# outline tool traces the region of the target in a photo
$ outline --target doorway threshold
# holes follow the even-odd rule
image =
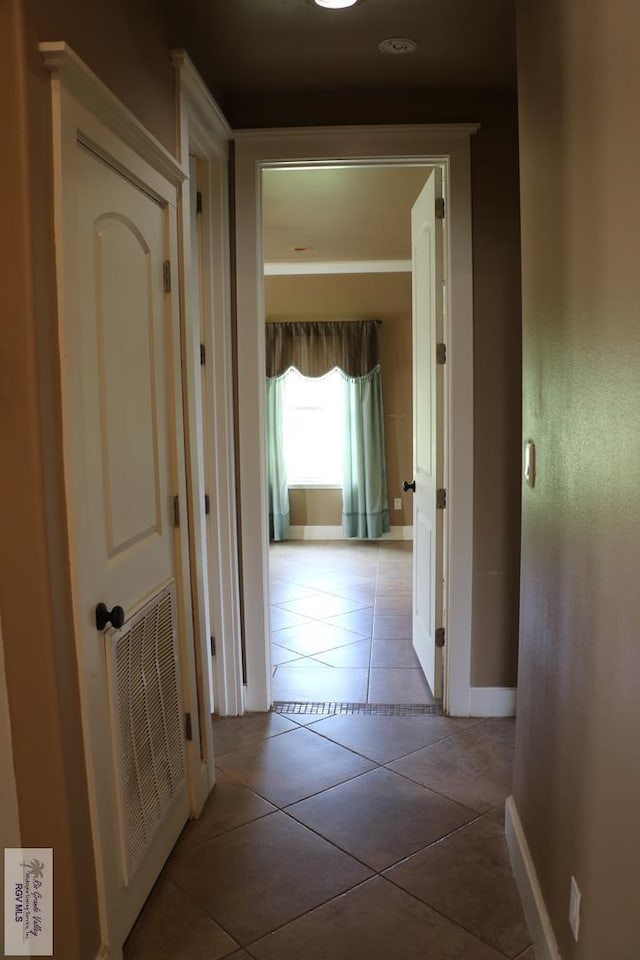
[[[346,702],[332,701],[305,702],[293,701],[273,701],[272,712],[281,714],[328,715],[364,715],[387,716],[404,716],[419,715],[444,716],[442,704],[413,704]]]

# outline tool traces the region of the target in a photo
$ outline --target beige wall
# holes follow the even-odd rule
[[[341,526],[342,520],[342,489],[329,489],[297,488],[290,490],[290,524],[296,526]]]
[[[410,274],[369,274],[355,275],[271,276],[265,277],[265,304],[267,320],[381,319],[380,342],[383,393],[387,482],[391,525],[412,524],[412,509],[411,494],[402,493],[402,479],[411,479],[412,469],[411,279]],[[293,525],[340,525],[342,521],[342,498],[333,491],[292,491],[291,504]],[[393,497],[402,497],[402,511],[393,511]]]
[[[42,41],[66,41],[112,91],[172,153],[176,149],[176,112],[174,92],[174,73],[169,57],[171,43],[168,25],[160,4],[151,0],[24,0],[27,31],[27,53],[34,82],[46,83],[46,78],[41,70],[37,44]]]
[[[517,663],[520,535],[521,334],[519,211],[516,125],[509,112],[500,122],[496,116],[478,132],[472,143],[474,326],[474,546],[472,676],[472,686],[510,686],[516,683]]]
[[[524,492],[520,673],[514,794],[563,960],[633,960],[640,955],[638,858],[640,795],[640,593],[637,588],[640,533],[640,344],[638,254],[640,134],[635,117],[640,95],[640,9],[634,0],[524,0],[519,7],[519,40],[524,322],[524,436],[537,442],[538,479],[535,488]],[[574,944],[567,922],[570,876],[574,874],[583,894],[579,944]]]
[[[0,69],[0,93],[6,150],[0,188],[0,289],[2,296],[0,367],[2,371],[0,433],[0,497],[5,509],[0,547],[0,589],[6,674],[22,843],[27,846],[54,846],[56,867],[55,956],[61,960],[90,960],[99,947],[97,900],[80,718],[76,662],[71,631],[71,609],[60,449],[61,435],[52,228],[50,86],[36,47],[40,40],[67,40],[165,145],[172,149],[175,139],[175,104],[167,38],[162,19],[145,0],[55,0],[5,0],[0,6],[0,35],[5,40]]]

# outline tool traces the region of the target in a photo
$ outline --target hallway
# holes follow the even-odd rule
[[[535,960],[507,856],[503,825],[503,802],[511,790],[514,720],[453,719],[436,716],[340,716],[288,715],[269,713],[214,721],[218,781],[199,821],[188,823],[126,945],[125,960],[377,960]]]

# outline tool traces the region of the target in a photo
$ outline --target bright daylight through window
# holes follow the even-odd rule
[[[320,378],[306,378],[292,367],[285,376],[284,407],[284,446],[288,485],[301,487],[312,486],[327,486],[342,487],[343,478],[344,394],[344,377],[337,368]]]

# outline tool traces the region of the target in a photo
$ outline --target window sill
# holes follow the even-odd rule
[[[288,484],[288,490],[342,490],[342,484],[317,483],[310,481],[305,482]]]

